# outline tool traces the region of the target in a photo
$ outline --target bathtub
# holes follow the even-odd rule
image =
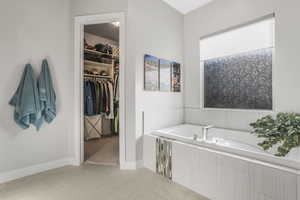
[[[230,130],[218,128],[212,128],[208,130],[207,139],[203,141],[203,126],[185,124],[154,131],[144,136],[144,166],[154,171],[156,162],[155,151],[155,142],[157,137],[163,138],[172,142],[172,166],[173,181],[185,186],[210,199],[221,200],[262,200],[266,199],[271,200],[300,200],[300,153],[299,148],[295,148],[284,158],[274,156],[276,147],[266,152],[256,144],[263,140],[248,132]]]
[[[276,146],[268,151],[264,151],[260,146],[256,145],[264,139],[258,138],[249,132],[238,131],[225,129],[216,128],[212,128],[208,130],[207,138],[206,142],[202,140],[203,136],[203,130],[204,126],[200,126],[187,124],[183,124],[169,128],[154,131],[151,133],[152,135],[190,144],[197,145],[238,155],[247,157],[252,158],[266,162],[269,162],[273,164],[277,164],[299,170],[300,168],[300,154],[299,147],[292,150],[287,156],[283,158],[274,156],[276,150]],[[194,135],[198,135],[198,139],[193,141]]]

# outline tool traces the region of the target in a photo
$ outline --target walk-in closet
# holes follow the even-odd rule
[[[84,28],[84,78],[83,82],[84,90],[84,161],[91,164],[108,165],[119,165],[119,79],[119,23],[117,22],[110,23],[87,25]]]

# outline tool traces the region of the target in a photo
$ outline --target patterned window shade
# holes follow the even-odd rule
[[[274,18],[269,18],[264,20],[223,33],[200,40],[200,58],[202,77],[202,84],[203,104],[205,108],[240,109],[273,110],[272,76],[273,58],[273,54],[275,46],[274,41],[274,28],[275,22]]]

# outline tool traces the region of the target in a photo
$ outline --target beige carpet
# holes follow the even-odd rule
[[[105,137],[98,140],[93,140],[85,142],[85,161],[91,164],[110,165],[118,165],[119,161],[119,138],[118,136],[115,136],[111,137]]]
[[[170,183],[163,178],[145,169],[140,169],[136,171],[120,171],[117,167],[113,167],[90,165],[86,165],[81,167],[66,167],[50,171],[36,175],[24,178],[5,184],[0,185],[0,199],[3,200],[206,200],[197,194],[183,187],[176,184]]]

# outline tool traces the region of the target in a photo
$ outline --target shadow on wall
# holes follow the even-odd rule
[[[159,110],[148,110],[144,111],[144,133],[147,134],[154,130],[165,128],[181,124],[184,122],[184,109],[182,108],[173,108],[163,109],[159,108]]]
[[[137,152],[137,159],[138,161],[143,159],[143,135],[150,134],[152,131],[169,127],[178,125],[184,123],[184,109],[182,108],[159,108],[155,109],[148,109],[144,111],[144,117],[142,117],[142,111],[140,112],[141,114],[140,118],[141,118],[140,122],[140,127],[137,129],[141,137],[137,137],[136,146],[137,144],[136,154]]]
[[[217,127],[238,130],[247,131],[251,131],[252,129],[249,124],[252,122],[256,121],[257,119],[269,114],[273,114],[273,112],[263,111],[249,111],[226,109],[222,110],[218,109],[208,109],[190,108],[186,108],[185,111],[185,120],[187,123],[194,124],[199,124],[204,125],[211,124],[216,126]]]

